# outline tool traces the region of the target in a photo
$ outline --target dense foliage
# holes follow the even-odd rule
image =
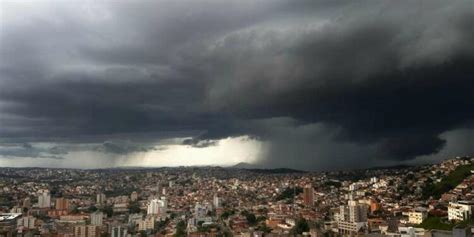
[[[437,183],[428,184],[423,191],[423,198],[428,199],[426,198],[432,197],[436,199],[440,198],[442,194],[448,192],[459,184],[467,177],[471,174],[471,170],[474,170],[474,163],[469,165],[462,165],[458,167],[447,176],[443,178],[441,182]]]

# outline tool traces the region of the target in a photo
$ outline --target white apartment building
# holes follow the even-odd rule
[[[35,227],[36,218],[32,216],[28,216],[20,218],[17,221],[17,227],[25,227],[29,229],[34,229]]]
[[[38,191],[38,207],[41,208],[50,208],[51,206],[51,198],[49,190],[43,189]]]
[[[427,211],[423,210],[416,210],[408,213],[408,223],[415,224],[420,224],[426,219],[428,215]]]
[[[338,229],[340,234],[353,234],[367,230],[367,209],[368,209],[367,205],[358,203],[357,201],[349,200],[347,206],[340,206],[340,210],[338,220]]]
[[[147,216],[144,220],[138,221],[138,230],[140,231],[153,230],[155,226],[156,218],[153,216]]]
[[[147,214],[150,215],[162,215],[166,214],[168,203],[165,197],[160,198],[162,199],[154,199],[149,202],[147,209]]]
[[[461,221],[466,220],[470,218],[472,214],[472,203],[468,202],[458,201],[460,202],[450,202],[448,206],[448,220],[452,220]]]
[[[106,202],[106,195],[103,193],[98,193],[96,197],[96,203],[100,205],[103,204],[107,203]]]
[[[95,212],[90,215],[91,223],[93,225],[102,226],[103,224],[103,220],[104,214],[101,212]]]
[[[125,226],[113,226],[111,229],[111,237],[126,237],[127,235],[127,227]]]

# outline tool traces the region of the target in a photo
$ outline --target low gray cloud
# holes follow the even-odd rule
[[[190,139],[185,139],[182,143],[183,145],[187,145],[198,148],[202,148],[206,147],[213,146],[217,145],[218,141],[214,140],[202,140],[198,138],[188,138]]]
[[[21,157],[36,158],[59,159],[63,159],[62,155],[67,153],[58,153],[51,149],[39,147],[36,147],[28,143],[18,144],[13,144],[0,144],[0,157],[11,158]]]
[[[121,154],[125,154],[137,152],[146,152],[154,149],[154,147],[146,147],[142,145],[134,144],[129,142],[119,141],[105,141],[105,142],[98,146],[96,146],[94,150],[107,153]]]

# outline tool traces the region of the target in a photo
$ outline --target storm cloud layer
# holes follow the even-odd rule
[[[2,2],[0,29],[0,142],[0,157],[60,157],[51,150],[37,150],[20,145],[40,142],[82,144],[94,144],[90,150],[116,154],[147,152],[164,139],[183,138],[177,144],[203,149],[218,145],[218,140],[230,137],[243,137],[263,143],[266,150],[256,162],[266,167],[285,166],[315,170],[346,167],[366,167],[376,164],[393,164],[401,161],[436,160],[445,155],[471,155],[474,151],[474,144],[460,139],[472,137],[474,115],[474,3],[470,1],[291,1],[272,0],[268,1],[108,1],[37,2],[33,3]],[[69,145],[61,147],[62,154],[74,149]]]

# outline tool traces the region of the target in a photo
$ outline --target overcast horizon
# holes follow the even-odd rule
[[[104,168],[130,166],[149,167],[172,166],[230,166],[243,162],[266,168],[289,168],[313,171],[368,168],[366,167],[432,163],[453,157],[474,155],[474,0],[399,1],[241,0],[97,1],[25,1],[1,0],[0,5],[0,167]]]

